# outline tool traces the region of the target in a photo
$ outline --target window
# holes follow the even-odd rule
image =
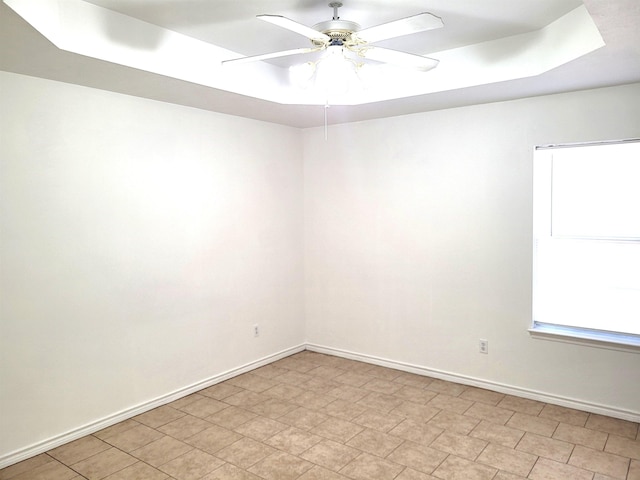
[[[533,321],[531,333],[567,337],[640,347],[640,140],[609,143],[537,148],[534,155],[534,188]]]

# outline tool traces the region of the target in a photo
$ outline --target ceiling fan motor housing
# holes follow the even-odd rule
[[[360,30],[361,28],[358,23],[346,20],[336,19],[321,22],[313,26],[314,29],[330,37],[331,39],[330,45],[340,45],[351,36],[351,34]]]

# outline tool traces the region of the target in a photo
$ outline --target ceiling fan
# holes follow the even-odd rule
[[[441,18],[426,12],[393,21],[376,26],[363,29],[356,22],[340,19],[337,9],[343,6],[342,2],[335,1],[328,4],[334,10],[333,18],[310,27],[279,15],[258,15],[257,18],[302,35],[311,41],[312,46],[258,55],[242,57],[223,61],[222,64],[236,64],[273,59],[287,56],[339,49],[342,53],[351,52],[359,58],[371,60],[391,65],[413,69],[424,72],[430,70],[438,65],[438,60],[406,52],[371,45],[380,41],[443,27]]]

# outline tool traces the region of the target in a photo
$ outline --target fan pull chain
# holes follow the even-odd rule
[[[324,107],[324,126],[325,140],[328,140],[328,110],[330,106],[328,100],[327,98],[327,100]]]

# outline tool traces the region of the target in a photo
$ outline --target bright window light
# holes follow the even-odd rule
[[[534,235],[533,332],[571,336],[622,344],[640,346],[640,187],[640,140],[614,143],[537,149],[534,158]]]

